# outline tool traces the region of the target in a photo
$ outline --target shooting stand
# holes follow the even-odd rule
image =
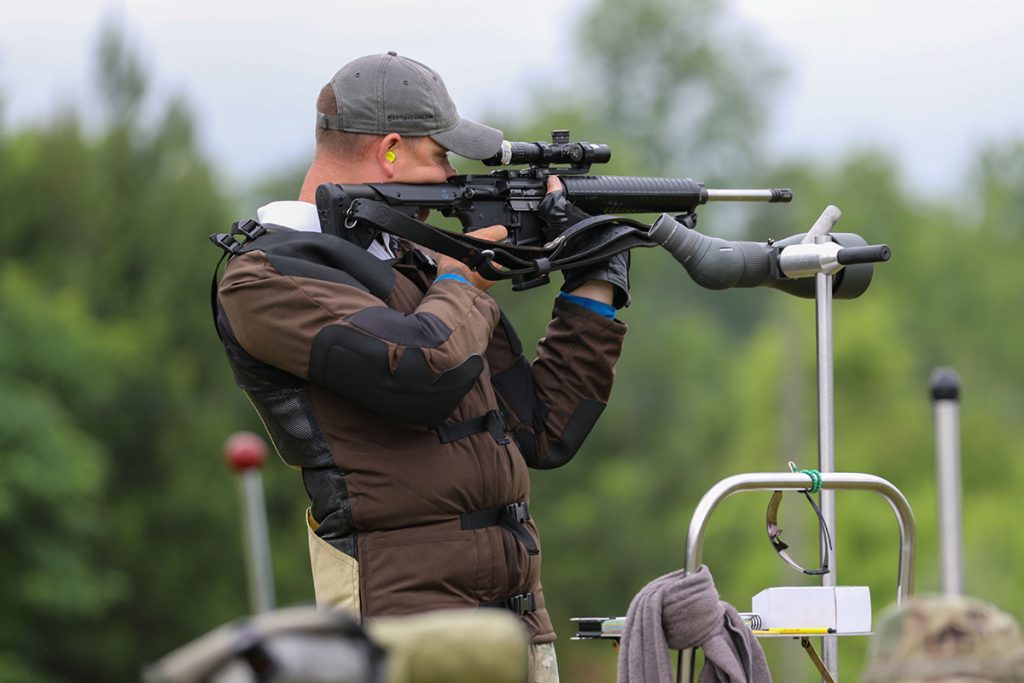
[[[799,244],[785,249],[780,254],[780,263],[786,272],[815,277],[818,401],[818,440],[820,483],[820,507],[827,534],[822,534],[822,544],[832,539],[832,558],[828,572],[822,575],[822,587],[836,587],[836,546],[834,493],[838,490],[873,491],[886,499],[896,515],[900,539],[896,602],[901,605],[913,592],[916,527],[912,511],[903,493],[885,479],[869,474],[835,472],[832,309],[833,299],[833,275],[843,267],[829,233],[841,215],[837,208],[830,205]],[[691,519],[687,535],[684,568],[687,573],[695,572],[701,563],[704,534],[710,515],[725,498],[743,491],[808,491],[808,474],[795,473],[745,473],[726,478],[713,485],[700,501]],[[758,637],[779,637],[798,638],[825,682],[832,683],[838,680],[838,637],[846,635],[870,635],[871,632],[819,635],[820,631],[801,633],[796,629],[787,629],[786,633],[757,633]],[[625,618],[608,619],[578,618],[579,631],[576,638],[619,638]],[[677,683],[691,683],[694,679],[694,650],[680,651],[677,676]],[[818,657],[810,641],[811,637],[822,637],[822,658]],[[884,257],[878,260],[888,260],[887,248]]]

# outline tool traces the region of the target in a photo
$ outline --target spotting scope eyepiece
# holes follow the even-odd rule
[[[871,281],[874,263],[889,260],[891,252],[887,245],[869,245],[861,236],[851,233],[823,233],[829,236],[825,244],[807,242],[807,236],[814,233],[803,233],[772,243],[727,240],[703,235],[692,228],[692,222],[681,222],[664,213],[651,227],[650,237],[670,252],[699,286],[717,290],[738,287],[771,287],[802,298],[815,298],[814,274],[819,272],[834,274],[833,297],[852,300],[864,293]]]

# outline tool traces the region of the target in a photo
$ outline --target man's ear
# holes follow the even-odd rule
[[[377,168],[380,172],[387,180],[391,180],[394,176],[396,172],[395,161],[397,152],[395,150],[402,138],[398,133],[390,133],[380,138],[373,148],[374,161]]]

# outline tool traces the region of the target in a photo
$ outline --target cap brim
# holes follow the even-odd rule
[[[500,152],[502,140],[504,136],[502,131],[461,117],[458,124],[450,130],[430,135],[435,141],[456,154],[471,159],[481,160],[489,158]]]

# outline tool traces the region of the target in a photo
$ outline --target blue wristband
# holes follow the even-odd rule
[[[613,305],[592,299],[571,294],[562,291],[558,296],[559,298],[584,307],[601,315],[610,319],[614,319],[616,314],[616,310]]]
[[[455,273],[448,273],[440,275],[432,282],[436,283],[443,280],[455,280],[463,283],[470,286],[473,286],[471,282],[470,282],[464,277]]]

